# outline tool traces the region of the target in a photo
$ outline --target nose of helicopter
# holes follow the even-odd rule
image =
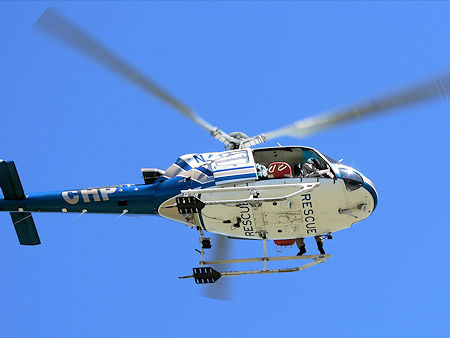
[[[369,192],[373,199],[373,207],[372,212],[375,210],[378,202],[378,195],[373,183],[372,182],[371,180],[364,176],[363,179],[364,180],[363,184],[363,188],[367,190]]]
[[[347,193],[347,204],[348,210],[355,208],[359,210],[360,215],[358,217],[364,219],[370,215],[376,208],[378,201],[378,194],[371,180],[361,173],[353,168],[341,164],[338,177],[343,179]]]

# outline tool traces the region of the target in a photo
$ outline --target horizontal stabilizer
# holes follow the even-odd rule
[[[17,170],[13,161],[8,162],[0,160],[0,187],[3,193],[5,200],[25,200],[25,195]],[[10,213],[19,241],[21,245],[37,245],[41,243],[31,213],[27,212],[12,212]]]
[[[12,212],[10,213],[20,244],[23,245],[37,245],[41,244],[34,221],[30,212]]]

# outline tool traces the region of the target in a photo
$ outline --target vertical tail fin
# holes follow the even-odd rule
[[[25,200],[25,195],[17,170],[13,161],[7,162],[0,159],[0,187],[6,200]],[[41,243],[31,213],[18,211],[10,213],[20,244],[25,245],[37,245]]]

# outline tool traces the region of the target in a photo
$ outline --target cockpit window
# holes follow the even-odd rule
[[[339,168],[341,176],[344,181],[347,191],[351,191],[355,190],[359,188],[363,185],[363,178],[358,174],[355,171],[344,168]]]

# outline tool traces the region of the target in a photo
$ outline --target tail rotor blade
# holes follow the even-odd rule
[[[208,284],[203,286],[203,296],[205,297],[222,300],[231,300],[231,281],[229,277],[221,278],[213,284]],[[213,235],[212,242],[212,260],[218,260],[230,257],[231,246],[230,248],[230,240],[226,236],[218,235]],[[212,267],[220,271],[226,269],[228,265],[224,264],[214,265]]]

